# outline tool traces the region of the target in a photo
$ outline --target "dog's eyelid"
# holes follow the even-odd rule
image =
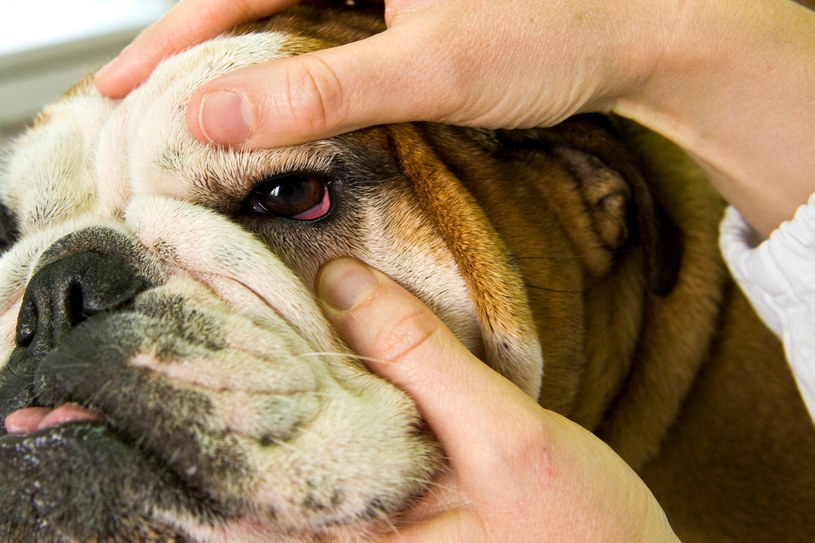
[[[342,164],[339,159],[340,149],[325,142],[319,142],[297,147],[265,150],[254,156],[253,164],[247,169],[255,174],[247,181],[254,186],[270,178],[297,175],[313,175],[327,177],[333,177]],[[250,152],[251,157],[255,152]]]

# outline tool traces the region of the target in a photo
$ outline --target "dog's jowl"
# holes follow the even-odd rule
[[[815,435],[777,341],[755,316],[718,257],[717,228],[724,205],[688,158],[653,134],[617,118],[580,117],[550,129],[502,132],[424,124],[381,126],[293,148],[245,151],[203,145],[188,134],[185,106],[199,85],[238,67],[359,39],[381,30],[381,15],[362,8],[299,8],[200,45],[164,61],[145,84],[120,101],[102,98],[87,79],[45,110],[5,153],[0,188],[0,419],[0,540],[15,542],[244,542],[367,541],[411,522],[411,508],[430,493],[437,502],[454,501],[437,482],[447,471],[443,453],[408,395],[366,370],[322,316],[312,292],[316,270],[332,257],[353,256],[383,270],[427,303],[474,353],[542,403],[589,428],[610,444],[649,485],[685,542],[811,542],[815,496]]]

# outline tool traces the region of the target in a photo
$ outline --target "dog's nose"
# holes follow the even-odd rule
[[[59,259],[46,265],[36,272],[25,292],[17,322],[16,339],[18,346],[27,347],[36,355],[49,351],[62,334],[93,315],[125,306],[140,292],[149,287],[147,279],[138,275],[135,269],[123,258],[116,255],[96,252],[80,252]]]

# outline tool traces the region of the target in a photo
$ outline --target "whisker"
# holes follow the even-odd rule
[[[356,356],[352,353],[344,352],[326,352],[315,351],[311,352],[295,355],[298,357],[303,357],[301,358],[310,357],[352,357]]]
[[[431,480],[427,480],[420,478],[411,477],[407,477],[403,480],[414,482],[420,483],[420,484],[441,489],[447,491],[453,490],[455,488],[453,485],[440,483]]]
[[[391,519],[389,515],[388,515],[383,511],[376,511],[380,520],[384,521],[384,522],[388,527],[391,532],[395,535],[399,535],[399,529]]]
[[[374,514],[376,519],[384,523],[392,534],[397,535],[399,534],[399,529],[394,523],[390,517],[388,513],[380,508],[374,506],[370,506],[366,511]]]
[[[300,457],[304,457],[303,451],[296,447],[292,445],[287,441],[282,440],[275,438],[273,438],[269,441],[276,446],[281,446],[279,447],[285,448],[293,452]],[[304,432],[307,431],[301,427],[297,430]]]
[[[321,352],[311,352],[297,355],[297,357],[324,357],[322,356],[331,357],[338,357],[353,358],[362,361],[372,362],[380,364],[389,364],[393,362],[391,361],[379,358],[365,356],[354,353],[343,353]]]
[[[588,255],[563,255],[557,256],[545,255],[541,256],[529,255],[524,256],[513,256],[509,259],[515,262],[527,260],[540,260],[554,262],[560,262],[572,260],[578,260],[588,258]]]
[[[511,255],[509,260],[516,262],[526,260],[538,260],[554,262],[560,262],[574,260],[578,260],[590,258],[590,255],[586,254],[574,254],[572,255]],[[622,255],[632,253],[632,248],[624,248],[620,249],[607,251],[610,255]]]
[[[572,289],[560,289],[545,287],[540,286],[529,283],[525,283],[526,287],[531,289],[544,291],[548,292],[559,293],[582,294],[586,291],[582,289],[570,290]]]

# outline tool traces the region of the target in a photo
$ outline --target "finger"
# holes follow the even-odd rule
[[[95,83],[100,92],[114,98],[123,97],[146,79],[158,63],[165,58],[232,28],[238,24],[266,16],[294,4],[298,0],[181,0],[156,23],[147,28],[112,61],[96,74]]]
[[[503,436],[508,432],[531,434],[528,427],[537,424],[537,418],[525,416],[539,406],[518,388],[488,367],[468,351],[439,319],[421,302],[384,275],[351,259],[340,259],[326,265],[319,274],[317,288],[327,315],[353,350],[363,356],[370,368],[410,394],[445,449],[457,473],[475,474],[491,468],[502,456]]]
[[[444,120],[449,111],[456,111],[465,93],[452,83],[451,71],[443,67],[448,61],[427,53],[428,39],[414,35],[417,26],[413,20],[409,26],[395,27],[361,41],[288,59],[280,59],[234,71],[205,85],[193,96],[188,109],[188,124],[193,135],[201,141],[252,148],[274,147],[297,144],[377,124],[419,120]]]

